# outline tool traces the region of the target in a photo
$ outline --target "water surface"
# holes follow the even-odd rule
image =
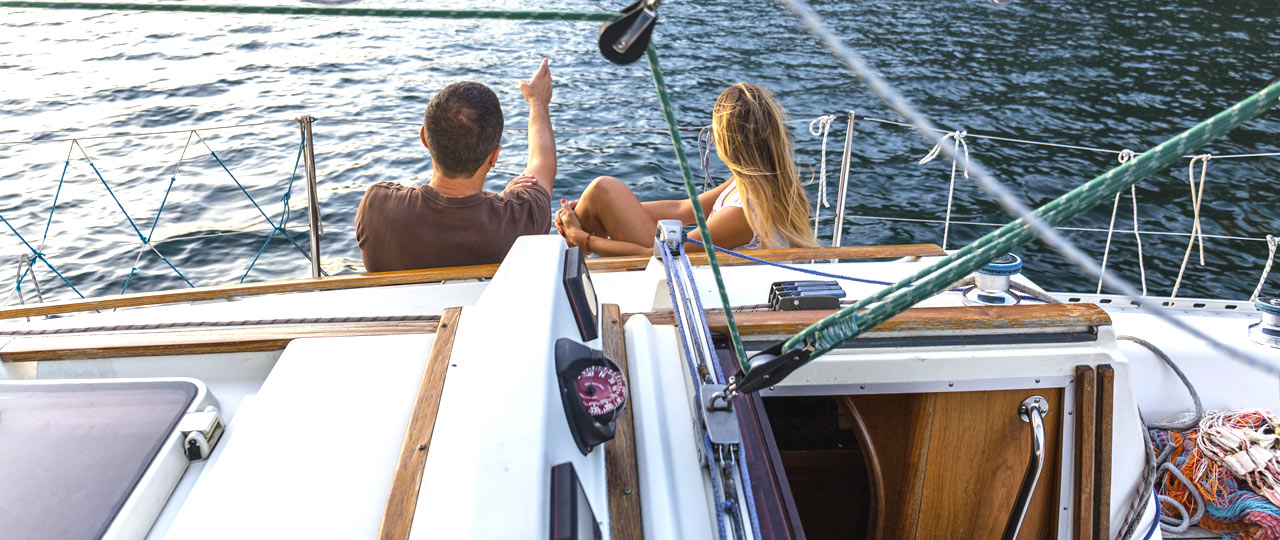
[[[362,272],[351,221],[364,188],[377,181],[424,182],[431,168],[414,126],[434,91],[453,80],[486,82],[501,96],[509,130],[488,187],[495,190],[523,167],[526,150],[522,131],[528,112],[516,86],[544,55],[553,59],[559,173],[553,198],[575,198],[592,178],[607,174],[623,178],[644,198],[676,198],[684,193],[668,136],[657,128],[663,122],[646,65],[612,66],[596,52],[594,23],[366,19],[294,16],[6,10],[0,26],[0,213],[86,296],[161,289],[187,286],[154,252],[140,247],[144,237],[196,286],[306,276],[310,264],[282,234],[262,245],[282,219],[293,240],[307,250],[305,186],[298,161],[298,116],[313,115],[324,228],[321,259],[327,273]],[[815,2],[815,9],[905,95],[946,130],[1102,148],[1144,150],[1254,92],[1278,77],[1280,29],[1271,0],[1207,3],[1188,0],[1022,2],[1003,10],[975,0]],[[770,87],[793,114],[800,169],[816,178],[821,168],[821,138],[810,135],[807,121],[824,114],[842,115],[831,130],[825,162],[829,178],[837,177],[847,110],[883,119],[897,119],[818,46],[783,8],[769,1],[666,2],[655,39],[682,125],[704,125],[718,91],[742,79]],[[935,220],[944,218],[951,167],[945,160],[917,164],[930,148],[918,135],[899,127],[858,121],[854,128],[848,211],[845,244],[942,242],[941,224],[875,220],[869,216]],[[1246,298],[1258,281],[1266,253],[1265,234],[1280,234],[1280,157],[1210,160],[1201,218],[1204,233],[1243,239],[1205,239],[1205,266],[1192,256],[1180,296]],[[1034,207],[1115,166],[1116,155],[969,138],[970,153]],[[1185,159],[1137,187],[1141,230],[1190,233],[1192,211]],[[1147,235],[1142,244],[1150,294],[1168,295],[1188,244],[1185,236]],[[1022,250],[1028,274],[1052,290],[1092,291],[1096,285],[1048,249],[1036,244]],[[1273,110],[1205,149],[1216,155],[1277,152],[1280,114]],[[959,178],[952,220],[1001,224],[1010,218],[971,182]],[[1132,281],[1139,279],[1133,234],[1115,234],[1107,266]],[[619,9],[623,1],[491,2],[444,2],[444,6]],[[9,294],[24,247],[6,227],[0,227],[0,286]],[[45,299],[75,296],[49,269],[36,266]],[[1069,237],[1100,260],[1107,234],[1070,231]],[[953,224],[948,247],[961,247],[992,228]],[[1075,220],[1074,227],[1105,229],[1112,212],[1109,204]],[[1117,228],[1132,227],[1128,196],[1123,198]],[[820,233],[830,239],[833,209],[825,209]],[[685,131],[685,148],[696,158],[695,131]],[[726,171],[713,158],[712,175],[722,181]],[[1267,291],[1280,294],[1280,275],[1272,277]],[[413,6],[393,1],[360,4]]]

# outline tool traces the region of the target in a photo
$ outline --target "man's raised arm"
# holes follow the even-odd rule
[[[547,59],[544,59],[531,80],[520,82],[521,92],[530,106],[528,129],[529,161],[523,175],[531,176],[550,194],[554,184],[556,173],[556,152],[554,136],[549,115],[549,103],[552,98],[552,83]]]

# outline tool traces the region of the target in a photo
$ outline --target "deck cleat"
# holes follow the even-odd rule
[[[1020,297],[1009,292],[1012,276],[1019,274],[1022,268],[1022,260],[1016,255],[1010,253],[997,258],[989,263],[974,274],[975,284],[964,289],[962,293],[965,305],[992,305],[1001,306],[1016,305],[1020,303]]]
[[[1255,306],[1262,315],[1259,323],[1254,324],[1249,327],[1249,336],[1254,342],[1276,348],[1280,348],[1280,298],[1272,297],[1259,297],[1254,301]]]

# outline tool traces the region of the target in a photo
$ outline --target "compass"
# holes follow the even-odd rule
[[[568,425],[575,442],[581,452],[586,455],[596,446],[613,438],[615,434],[615,420],[621,413],[626,401],[626,381],[617,365],[605,357],[602,351],[597,351],[568,338],[563,338],[557,341],[555,349],[557,378]]]
[[[577,395],[589,414],[595,417],[605,416],[613,412],[622,406],[625,401],[625,382],[620,372],[610,366],[600,365],[592,365],[584,369],[576,378]]]

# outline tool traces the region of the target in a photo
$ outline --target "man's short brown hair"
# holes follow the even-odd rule
[[[465,81],[448,85],[429,102],[424,117],[425,136],[434,167],[446,177],[453,178],[472,176],[483,165],[491,152],[500,145],[504,121],[499,101],[495,93],[486,86],[477,82]]]

